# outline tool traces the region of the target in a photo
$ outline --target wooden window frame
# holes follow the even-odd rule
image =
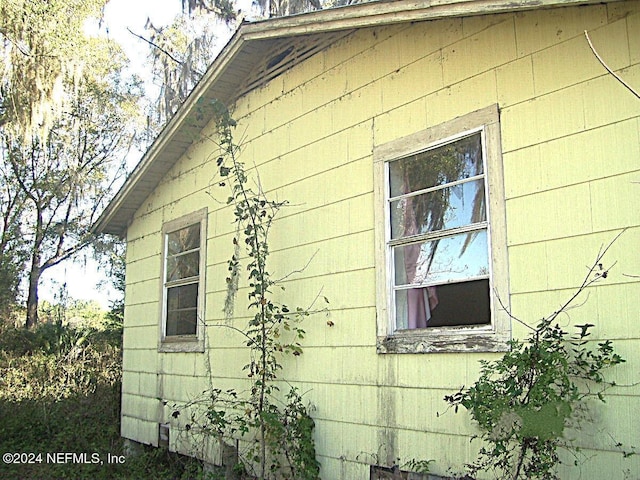
[[[508,313],[509,305],[508,267],[503,174],[498,105],[492,105],[482,109],[376,147],[373,152],[374,173],[376,273],[377,343],[377,353],[493,352],[508,351],[511,337],[511,320]],[[487,325],[432,327],[421,329],[395,331],[394,307],[391,293],[393,268],[390,262],[390,225],[387,202],[388,182],[388,163],[452,141],[471,131],[482,131],[485,160],[485,187],[488,194],[487,209],[489,253],[491,322]]]
[[[207,210],[206,208],[167,222],[162,226],[162,275],[160,280],[161,288],[160,320],[159,331],[160,335],[158,350],[162,352],[204,352],[204,323],[205,301],[206,242],[207,234]],[[167,252],[167,239],[169,234],[193,225],[199,225],[200,231],[199,262],[197,309],[197,322],[195,335],[166,335],[167,309],[167,291],[174,286],[166,280],[168,250]]]

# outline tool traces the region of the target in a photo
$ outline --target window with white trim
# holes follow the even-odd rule
[[[163,228],[163,258],[164,262],[163,275],[162,304],[161,350],[174,351],[202,350],[202,327],[204,308],[204,281],[206,234],[206,210],[202,210],[165,224]]]
[[[506,245],[498,109],[492,106],[376,148],[374,154],[376,185],[378,288],[378,351],[384,353],[436,352],[441,351],[505,351],[510,335],[510,321],[500,304],[508,305]]]

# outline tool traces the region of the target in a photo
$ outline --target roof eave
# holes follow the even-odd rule
[[[244,26],[243,36],[248,40],[261,39],[272,37],[303,35],[320,31],[324,32],[407,22],[411,22],[449,17],[453,17],[500,13],[505,12],[556,7],[570,6],[578,4],[589,4],[604,3],[599,0],[433,0],[378,0],[283,17],[261,20],[249,23]]]
[[[177,111],[162,129],[127,179],[92,227],[91,231],[95,234],[112,234],[123,238],[129,222],[124,226],[122,221],[114,223],[114,219],[119,211],[123,209],[128,198],[151,168],[155,160],[183,125],[201,97],[215,81],[228,63],[233,57],[235,51],[239,50],[244,42],[240,33],[243,24],[241,24],[211,65],[203,77]]]

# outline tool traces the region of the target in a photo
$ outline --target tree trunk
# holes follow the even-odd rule
[[[38,322],[38,311],[39,297],[38,293],[39,283],[42,272],[41,268],[39,267],[40,259],[40,255],[34,252],[32,259],[32,263],[29,275],[29,286],[27,302],[27,314],[25,327],[28,329],[34,327]]]

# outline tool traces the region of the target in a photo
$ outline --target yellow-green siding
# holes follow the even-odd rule
[[[266,194],[289,201],[272,228],[270,269],[276,277],[303,270],[287,278],[282,300],[291,305],[308,305],[320,292],[330,300],[328,318],[323,314],[305,320],[304,355],[286,359],[281,376],[301,389],[314,408],[316,445],[324,479],[368,479],[370,463],[390,464],[396,459],[434,459],[433,472],[444,474],[472,460],[478,445],[468,441],[474,430],[466,413],[438,415],[446,410],[443,396],[475,381],[483,354],[376,355],[376,303],[375,268],[373,171],[372,148],[495,103],[500,108],[512,314],[532,323],[555,310],[582,280],[595,255],[622,229],[626,230],[607,255],[608,262],[618,261],[608,280],[590,291],[586,304],[570,312],[565,322],[595,322],[597,338],[610,338],[628,362],[612,371],[612,379],[627,386],[610,389],[607,405],[594,405],[594,426],[576,441],[586,449],[582,467],[561,469],[561,479],[640,478],[638,458],[623,459],[607,432],[626,445],[638,445],[640,398],[640,315],[637,303],[640,296],[640,101],[603,69],[590,50],[583,32],[587,29],[599,53],[626,81],[640,90],[640,1],[449,19],[359,30],[242,98],[235,104],[236,138],[242,145],[241,160],[256,167]],[[187,402],[207,388],[207,361],[216,386],[242,388],[248,354],[241,337],[224,324],[242,328],[247,322],[246,291],[241,288],[235,301],[235,319],[226,319],[222,310],[226,294],[227,261],[233,253],[234,227],[230,210],[224,204],[229,191],[216,185],[216,147],[204,137],[214,132],[211,125],[173,168],[136,214],[128,232],[122,423],[122,436],[144,443],[157,444],[159,423],[170,422],[170,408],[162,403]],[[162,223],[208,207],[206,289],[207,353],[158,353],[162,259]],[[195,454],[194,450],[172,432],[172,448]],[[515,322],[513,336],[527,333]]]

